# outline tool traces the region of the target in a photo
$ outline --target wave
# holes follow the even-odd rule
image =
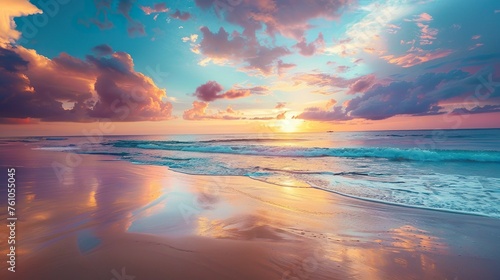
[[[119,141],[112,143],[113,146],[123,148],[133,148],[153,150],[162,150],[192,152],[264,156],[289,157],[333,157],[356,158],[379,158],[398,161],[428,161],[432,162],[451,161],[464,161],[479,162],[500,163],[500,151],[482,151],[460,150],[430,150],[414,148],[410,149],[406,149],[383,147],[333,148],[325,148],[311,147],[309,148],[283,147],[256,145],[237,146],[233,145],[207,145],[207,143],[199,142],[196,144],[192,144],[193,142],[179,144],[171,141],[130,141]]]
[[[71,146],[53,147],[55,146],[51,147],[43,147],[31,148],[34,150],[38,150],[55,151],[74,151],[79,149],[79,148],[72,146]]]
[[[286,142],[293,141],[307,141],[306,139],[294,138],[236,138],[232,139],[215,139],[209,140],[187,141],[178,141],[174,140],[168,141],[153,141],[131,140],[119,140],[118,143],[128,143],[126,142],[135,143],[139,142],[144,143],[154,143],[169,144],[173,145],[178,144],[186,145],[193,144],[191,145],[200,144],[223,143],[228,143],[251,142],[281,142],[288,141]],[[118,142],[108,142],[101,145],[110,145],[117,146],[116,143]]]

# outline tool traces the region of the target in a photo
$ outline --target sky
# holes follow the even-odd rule
[[[433,0],[192,0],[159,1],[139,0],[0,0],[0,130],[4,136],[45,135],[220,133],[245,133],[428,129],[500,128],[500,2],[493,0],[475,1]]]

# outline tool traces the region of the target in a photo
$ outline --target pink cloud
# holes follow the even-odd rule
[[[275,109],[281,109],[285,108],[287,103],[285,102],[278,102],[276,106],[275,105]]]
[[[434,28],[430,28],[429,25],[428,25],[418,22],[417,25],[420,29],[421,32],[420,37],[420,44],[423,45],[428,45],[433,43],[433,40],[435,40],[438,33],[438,30]]]
[[[196,4],[203,9],[207,9],[213,6],[216,11],[224,13],[224,17],[226,21],[240,26],[244,28],[247,35],[251,37],[255,37],[255,31],[261,29],[263,24],[268,34],[272,36],[276,34],[280,34],[287,37],[296,39],[298,41],[304,37],[305,31],[313,26],[308,22],[314,19],[321,18],[328,20],[334,20],[339,18],[343,9],[351,5],[353,1],[312,0],[306,1],[287,0],[279,1],[265,0],[251,1],[247,0],[239,2],[238,5],[224,5],[228,7],[223,7],[219,2],[212,0],[195,0]]]
[[[480,36],[482,35],[475,35],[474,36],[473,35],[471,39],[473,40],[476,40],[482,37]]]
[[[283,112],[279,114],[275,117],[277,118],[275,119],[280,120],[286,119],[286,113],[288,112]]]
[[[238,120],[243,118],[242,113],[237,111],[230,107],[223,111],[219,111],[215,113],[209,111],[208,109],[209,103],[205,102],[194,101],[191,109],[184,111],[183,115],[183,119],[192,121],[199,120]]]
[[[5,85],[0,86],[0,95],[7,97],[5,102],[0,105],[0,117],[11,118],[35,118],[44,121],[66,121],[87,122],[108,119],[116,121],[149,121],[170,119],[172,106],[169,102],[162,101],[166,96],[166,91],[160,88],[148,77],[141,73],[134,70],[133,60],[129,54],[122,52],[114,52],[108,55],[93,56],[88,55],[86,60],[82,60],[63,53],[51,60],[31,50],[20,47],[6,49],[0,49],[1,52],[9,56],[13,62],[12,69],[0,67],[1,76],[7,76],[9,82]]]
[[[329,99],[325,105],[325,109],[327,110],[334,107],[337,103],[338,102],[334,99],[330,99],[330,101]]]
[[[160,13],[165,13],[169,11],[169,7],[168,9],[165,2],[161,2],[163,3],[158,3],[153,5],[152,7],[148,6],[142,6],[140,7],[143,12],[147,15],[155,14]]]
[[[473,50],[480,47],[484,45],[485,44],[479,43],[476,44],[471,47],[470,46],[468,50]]]
[[[249,96],[253,94],[266,94],[268,90],[266,87],[258,86],[259,87],[243,88],[235,87],[223,93],[223,88],[220,84],[215,81],[210,81],[202,85],[197,88],[194,95],[199,99],[203,101],[210,102],[219,99],[234,99],[241,98]]]
[[[370,75],[366,75],[361,77],[357,79],[351,84],[349,86],[349,91],[346,93],[349,94],[362,93],[366,91],[374,84],[376,79],[375,75],[371,74]]]
[[[413,20],[415,21],[418,22],[423,22],[432,21],[433,19],[433,17],[427,13],[423,13],[421,14],[417,17]]]
[[[391,55],[381,57],[390,63],[398,65],[406,68],[441,58],[445,57],[451,54],[453,52],[450,50],[445,50],[425,51],[421,49],[417,48],[412,48],[410,51],[403,55],[399,56]]]
[[[178,10],[175,10],[177,11],[170,15],[173,18],[178,19],[184,21],[185,21],[191,18],[191,14],[188,12],[182,12]]]
[[[238,32],[234,32],[230,35],[222,26],[217,33],[213,33],[206,27],[201,27],[203,38],[197,50],[207,59],[216,63],[243,63],[243,69],[251,71],[256,71],[263,75],[269,75],[277,70],[279,58],[292,53],[284,47],[269,47],[260,45],[258,42],[248,39]]]
[[[285,63],[281,60],[278,60],[277,63],[276,67],[278,75],[281,76],[289,69],[295,68],[298,65],[291,63]]]
[[[344,73],[348,71],[349,71],[350,67],[348,66],[342,65],[340,65],[335,68],[337,73]]]
[[[310,56],[314,55],[317,51],[321,52],[325,45],[325,43],[324,38],[322,33],[319,33],[317,39],[310,43],[307,43],[305,38],[303,38],[295,45],[293,46],[299,49],[299,53],[304,56]]]
[[[400,26],[393,24],[389,24],[387,25],[388,29],[387,28],[388,33],[392,34],[396,34],[401,28]]]

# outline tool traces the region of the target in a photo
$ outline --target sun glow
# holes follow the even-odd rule
[[[282,119],[284,120],[280,120],[276,121],[275,125],[281,132],[290,133],[296,132],[300,131],[300,128],[303,122],[303,120],[293,119]]]

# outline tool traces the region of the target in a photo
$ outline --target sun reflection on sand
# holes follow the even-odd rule
[[[415,279],[434,277],[443,273],[440,267],[436,267],[436,261],[430,253],[437,253],[437,255],[446,255],[447,250],[447,246],[436,237],[431,235],[425,231],[409,225],[405,225],[397,228],[391,229],[383,239],[377,239],[360,242],[356,240],[329,242],[321,242],[319,245],[327,262],[331,262],[328,266],[333,266],[343,270],[349,271],[359,279],[387,279],[387,272],[404,271],[413,273]]]
[[[393,239],[392,246],[397,249],[402,249],[413,252],[422,251],[431,251],[437,253],[446,253],[447,249],[446,245],[440,242],[440,240],[436,237],[432,236],[427,232],[410,225],[407,225],[391,230],[391,234]]]

